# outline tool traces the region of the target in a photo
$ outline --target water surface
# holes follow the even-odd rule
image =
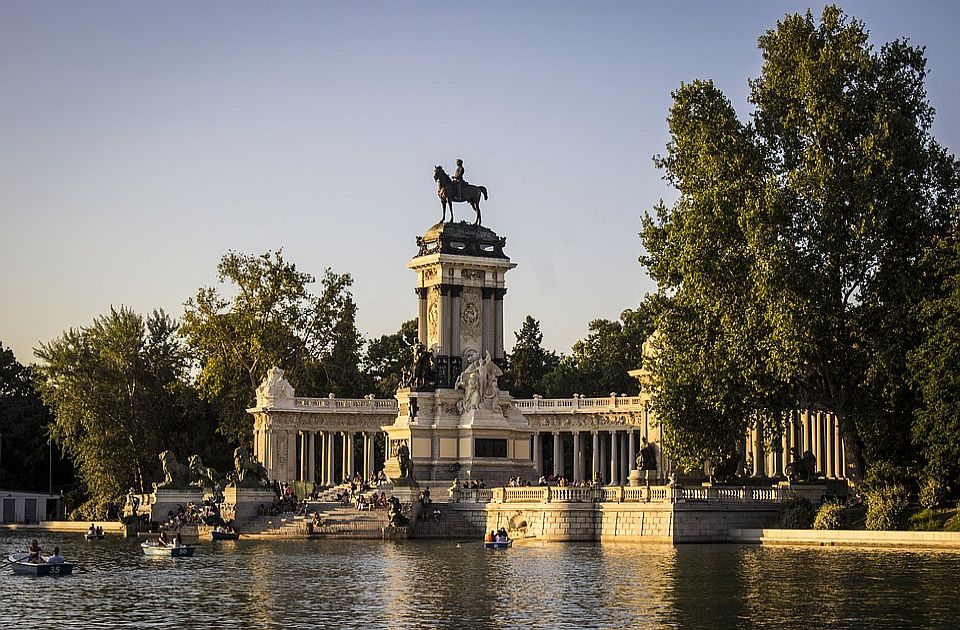
[[[55,534],[40,538],[45,552],[58,544],[68,560],[77,562],[76,575],[57,578],[16,577],[9,568],[0,570],[0,628],[198,628],[221,627],[280,628],[423,628],[446,627],[656,628],[811,627],[851,628],[960,627],[960,552],[720,545],[552,544],[519,545],[505,552],[487,551],[476,541],[232,541],[203,544],[192,559],[143,557],[136,541],[109,536],[106,540],[85,542],[80,535]],[[0,552],[25,549],[31,535],[0,531]]]

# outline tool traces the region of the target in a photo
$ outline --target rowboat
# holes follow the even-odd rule
[[[86,532],[84,536],[86,540],[101,540],[105,537],[103,533],[92,533]]]
[[[513,539],[508,539],[505,541],[495,541],[489,542],[485,541],[483,546],[487,549],[507,549],[511,547],[513,543]]]
[[[212,540],[216,541],[219,540],[236,540],[240,537],[238,532],[225,532],[213,530],[211,533]]]
[[[71,575],[75,564],[66,562],[57,564],[35,563],[28,561],[29,554],[25,553],[19,553],[8,556],[8,562],[10,562],[15,574],[35,576],[62,575]]]
[[[141,547],[144,554],[150,556],[177,557],[193,557],[196,545],[183,545],[178,547],[173,545],[156,542],[143,542]]]

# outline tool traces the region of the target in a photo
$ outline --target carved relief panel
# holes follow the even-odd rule
[[[428,294],[427,303],[427,326],[428,348],[431,349],[440,343],[440,317],[439,291],[435,288],[431,288]]]
[[[472,287],[465,287],[461,293],[460,304],[460,347],[462,356],[468,356],[471,349],[479,356],[482,345],[482,303],[480,289]]]

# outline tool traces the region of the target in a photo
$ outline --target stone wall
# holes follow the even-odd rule
[[[476,533],[507,528],[515,537],[524,536],[533,540],[564,542],[573,541],[657,542],[664,543],[707,542],[725,542],[730,529],[753,529],[767,527],[777,519],[777,505],[768,502],[706,503],[566,503],[450,504],[451,523],[456,522],[460,531],[467,527]]]

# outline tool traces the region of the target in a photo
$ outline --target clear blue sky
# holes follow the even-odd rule
[[[519,266],[507,276],[506,322],[508,345],[525,314],[540,319],[546,346],[566,352],[594,317],[615,318],[654,287],[638,263],[640,218],[659,198],[672,196],[650,159],[664,149],[670,93],[683,81],[712,77],[746,117],[747,82],[761,67],[755,39],[786,13],[824,5],[792,2],[147,2],[0,1],[0,339],[25,363],[33,361],[32,348],[123,303],[143,313],[159,306],[178,317],[186,299],[214,281],[219,256],[231,249],[253,254],[279,248],[302,270],[319,275],[325,267],[354,275],[359,327],[368,337],[392,332],[415,314],[414,275],[403,266],[416,252],[415,237],[441,217],[431,169],[464,158],[468,179],[490,189],[483,222],[507,239],[507,253]],[[876,2],[839,3],[869,27],[875,45],[901,36],[927,48],[929,97],[939,112],[933,133],[951,152],[960,149],[959,10],[954,2]],[[468,207],[458,203],[458,219],[473,216]]]

